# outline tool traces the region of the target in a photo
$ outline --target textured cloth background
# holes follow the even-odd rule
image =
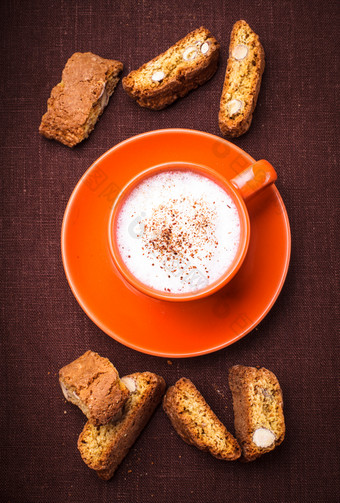
[[[1,485],[1,501],[33,503],[96,502],[138,503],[155,502],[217,503],[338,502],[337,423],[338,275],[337,237],[338,177],[337,169],[339,118],[339,71],[338,64],[339,3],[335,0],[292,0],[182,1],[154,2],[146,0],[112,2],[103,0],[7,1],[1,2],[1,43],[3,51],[0,120],[3,130],[1,137],[2,182],[1,395]],[[251,131],[233,142],[257,159],[266,158],[278,169],[278,188],[286,204],[292,231],[292,259],[286,283],[276,304],[257,329],[237,343],[214,354],[196,358],[168,360],[138,353],[117,343],[100,330],[81,310],[65,279],[60,252],[60,232],[64,209],[75,184],[94,160],[112,146],[133,135],[158,128],[177,127],[197,129],[220,135],[217,120],[220,94],[224,78],[230,32],[234,22],[244,17],[259,35],[266,51],[267,66]],[[227,383],[227,370],[232,364],[263,365],[276,373],[283,388],[287,431],[285,442],[276,451],[251,464],[222,462],[185,444],[174,432],[160,407],[111,481],[103,483],[81,460],[75,444],[85,421],[81,412],[63,399],[57,377],[58,369],[90,348],[111,359],[121,374],[149,370],[162,374],[170,386],[182,375],[192,379],[222,420],[233,431],[231,399]],[[211,81],[167,109],[156,113],[139,107],[124,92],[120,84],[90,138],[73,150],[39,136],[38,127],[52,87],[58,82],[67,59],[76,51],[89,51],[125,62],[124,74],[146,62],[198,26],[205,25],[221,43],[220,67]]]

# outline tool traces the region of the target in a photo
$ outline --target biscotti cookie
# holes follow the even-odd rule
[[[92,469],[96,471],[99,477],[105,480],[109,480],[113,475],[115,471],[124,458],[147,423],[161,399],[165,390],[165,383],[163,378],[155,374],[148,372],[136,373],[123,377],[122,379],[130,390],[130,396],[125,406],[123,416],[117,421],[101,426],[95,426],[88,421],[78,439],[78,448],[84,462]]]
[[[201,450],[210,452],[214,456],[219,459],[226,460],[234,460],[240,457],[241,451],[237,441],[227,430],[211,409],[201,394],[190,380],[185,378],[181,378],[173,386],[168,389],[163,401],[163,407],[171,422],[174,428],[184,441],[195,446]]]
[[[222,133],[227,136],[234,137],[238,137],[247,131],[250,127],[260,88],[262,76],[265,65],[265,53],[257,35],[243,19],[234,24],[231,34],[229,50],[229,56],[225,78],[220,102],[219,121],[219,126]]]
[[[174,102],[177,98],[185,96],[188,92],[203,84],[212,77],[218,67],[219,49],[219,44],[209,31],[202,26],[187,35],[163,53],[143,65],[138,69],[130,72],[122,81],[124,90],[141,106],[156,110],[162,109]]]
[[[233,398],[236,437],[241,445],[244,460],[251,461],[255,459],[263,454],[272,450],[283,441],[285,434],[285,425],[283,411],[283,405],[282,392],[278,381],[275,375],[265,368],[259,368],[236,365],[231,368],[229,372],[229,383]]]
[[[106,424],[111,420],[120,416],[124,405],[128,398],[129,394],[128,388],[119,378],[118,372],[109,360],[100,356],[96,352],[88,351],[77,359],[64,367],[59,372],[59,380],[64,395],[66,399],[79,407],[83,412],[91,423],[97,425]]]
[[[74,53],[67,62],[62,74],[62,81],[53,88],[47,103],[47,112],[43,115],[39,130],[41,134],[47,138],[57,140],[71,148],[88,137],[107,104],[119,80],[119,74],[123,68],[123,64],[115,60],[104,59],[94,54],[89,53]]]

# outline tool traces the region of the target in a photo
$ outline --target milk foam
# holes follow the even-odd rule
[[[237,209],[231,197],[217,184],[208,178],[189,170],[170,170],[150,177],[139,184],[130,194],[124,203],[118,216],[116,239],[121,256],[132,274],[143,283],[159,291],[175,293],[188,293],[204,287],[214,282],[228,269],[236,254],[240,239],[240,222]]]

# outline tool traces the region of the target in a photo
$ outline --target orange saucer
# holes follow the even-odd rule
[[[188,357],[210,353],[233,343],[251,331],[265,316],[273,305],[281,290],[288,270],[291,244],[289,222],[285,207],[277,188],[273,185],[247,203],[251,226],[250,244],[246,258],[240,270],[230,283],[217,293],[203,299],[182,303],[175,303],[153,299],[139,292],[125,282],[115,268],[110,255],[108,239],[108,224],[112,206],[120,190],[130,179],[141,171],[158,164],[178,161],[209,166],[230,179],[255,160],[232,143],[208,133],[184,129],[167,129],[148,132],[126,140],[111,149],[94,162],[77,184],[68,203],[63,220],[61,241],[63,263],[69,284],[81,307],[97,326],[114,339],[129,347],[145,353],[166,357]]]

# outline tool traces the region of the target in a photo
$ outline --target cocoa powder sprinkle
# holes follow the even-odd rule
[[[188,205],[185,198],[179,199],[170,199],[166,205],[162,204],[152,210],[152,214],[147,218],[142,219],[141,224],[143,228],[143,232],[142,236],[143,242],[143,251],[151,257],[156,255],[162,264],[161,268],[168,270],[170,265],[172,274],[182,271],[181,280],[185,269],[185,274],[189,274],[191,270],[195,267],[188,264],[188,257],[195,258],[200,250],[207,250],[211,246],[216,246],[217,243],[215,233],[216,210],[207,205],[203,198],[196,199],[191,202],[192,212],[191,216],[187,214]],[[206,251],[203,257],[199,257],[201,261],[211,258],[211,252]],[[181,207],[184,203],[186,210],[186,218],[184,219],[182,215]]]

